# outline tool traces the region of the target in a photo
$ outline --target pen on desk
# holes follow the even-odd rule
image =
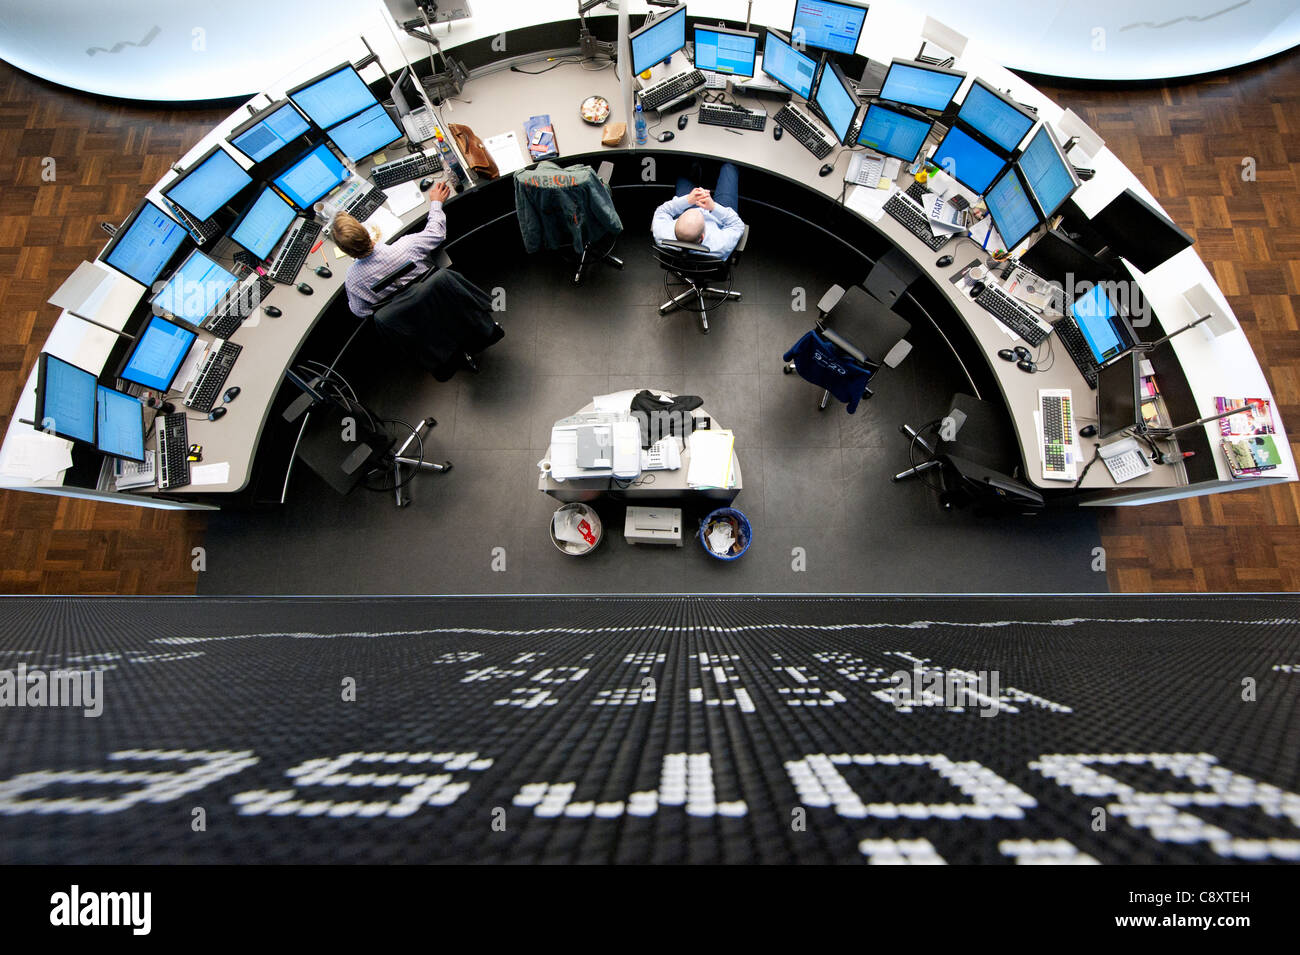
[[[324,242],[324,238],[320,238],[315,244],[310,251],[313,254],[321,248]]]

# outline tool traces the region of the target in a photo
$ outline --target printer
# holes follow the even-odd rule
[[[630,481],[640,477],[641,468],[639,424],[626,412],[614,413],[594,412],[575,415],[561,419],[553,426],[551,440],[551,477],[557,481],[597,478],[611,478],[621,481]]]

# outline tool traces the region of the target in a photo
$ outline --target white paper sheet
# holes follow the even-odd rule
[[[229,479],[230,466],[229,461],[209,464],[192,466],[190,471],[191,485],[195,486],[212,485],[227,483]]]
[[[72,466],[71,443],[61,438],[34,430],[14,432],[4,444],[3,455],[0,459],[0,472],[8,476],[38,481],[54,478],[62,471]]]
[[[384,190],[386,197],[386,204],[396,215],[402,216],[418,207],[425,201],[425,197],[419,188],[418,181],[408,181],[390,187]]]
[[[845,206],[873,222],[879,221],[884,211],[884,205],[894,191],[854,186],[849,191],[846,197]]]
[[[503,176],[523,168],[528,164],[513,130],[488,138],[484,141],[484,145],[498,168],[499,173]]]

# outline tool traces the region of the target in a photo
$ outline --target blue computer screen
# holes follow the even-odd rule
[[[958,118],[1008,152],[1016,148],[1034,123],[1034,119],[1005,101],[977,81],[971,87],[958,113]]]
[[[197,334],[158,317],[153,317],[138,338],[120,377],[126,380],[163,393],[169,389]]]
[[[757,50],[757,35],[746,35],[708,29],[696,25],[694,32],[694,55],[696,68],[731,76],[753,77]]]
[[[326,76],[312,82],[308,85],[289,94],[289,98],[320,128],[325,129],[375,104],[377,101],[351,65],[344,65]]]
[[[237,281],[236,277],[198,250],[190,254],[175,271],[151,302],[157,308],[195,325],[201,323],[212,311],[221,299]]]
[[[142,285],[150,286],[187,237],[187,231],[177,222],[152,203],[146,201],[138,214],[114,240],[112,246],[104,257],[105,262]]]
[[[347,176],[347,172],[341,161],[336,157],[327,144],[322,143],[302,157],[273,180],[275,186],[300,209],[306,210],[344,180]]]
[[[882,85],[880,98],[925,109],[942,111],[948,106],[963,80],[964,76],[901,63],[893,63],[890,68]]]
[[[296,214],[295,209],[267,186],[229,235],[232,240],[259,259],[267,259],[276,245],[288,229]]]
[[[1073,317],[1089,346],[1095,360],[1100,365],[1123,349],[1123,344],[1116,329],[1117,315],[1104,285],[1098,284],[1076,301],[1072,309]]]
[[[968,188],[982,196],[1006,164],[1005,160],[957,127],[953,127],[931,157],[931,161],[942,168]]]
[[[1051,216],[1073,192],[1077,186],[1071,170],[1051,140],[1048,129],[1044,124],[1030,140],[1018,162],[1044,216]]]
[[[856,98],[846,88],[829,64],[823,70],[814,97],[814,101],[818,109],[829,124],[836,137],[842,144],[848,140],[850,128],[859,108]]]
[[[128,394],[100,385],[97,390],[97,447],[102,453],[138,461],[144,460],[144,435],[142,405],[140,400]]]
[[[1039,216],[1014,168],[1009,168],[985,195],[986,204],[1006,250],[1013,250],[1040,222]]]
[[[643,73],[684,47],[686,40],[686,9],[683,5],[672,13],[633,33],[630,38],[634,73]]]
[[[168,198],[198,220],[206,220],[253,180],[225,150],[218,149],[190,170],[180,179],[164,190]]]
[[[382,105],[376,105],[329,129],[326,134],[350,161],[358,162],[394,142],[403,135]]]
[[[802,36],[802,41],[805,46],[837,53],[851,54],[855,52],[867,11],[866,6],[833,2],[833,0],[797,0],[791,32],[792,41]]]
[[[93,443],[95,436],[95,401],[96,375],[46,353],[42,357],[41,384],[35,422],[38,429],[50,432],[71,440]]]
[[[310,128],[309,123],[291,103],[285,103],[272,111],[253,126],[228,140],[232,145],[254,162],[265,162],[291,141],[306,134]]]
[[[811,87],[816,71],[817,64],[815,60],[796,50],[773,31],[769,29],[766,34],[762,66],[763,72],[796,94],[806,99],[811,94]]]
[[[869,104],[857,142],[885,155],[901,159],[909,163],[915,160],[933,127],[929,121],[906,115],[876,104]]]

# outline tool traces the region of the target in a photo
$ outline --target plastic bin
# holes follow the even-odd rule
[[[697,536],[703,548],[708,555],[716,559],[724,561],[733,561],[738,559],[746,553],[752,541],[752,531],[750,523],[743,513],[733,508],[727,507],[714,510],[701,521]],[[728,517],[734,518],[739,526],[739,536],[743,546],[737,553],[725,555],[715,553],[709,545],[706,539],[706,533],[707,529],[713,521]]]

